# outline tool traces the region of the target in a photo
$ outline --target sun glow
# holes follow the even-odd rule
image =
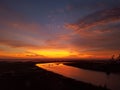
[[[38,51],[33,51],[33,52],[38,54],[41,55],[42,55],[49,58],[61,58],[70,56],[72,54],[68,51],[64,50],[42,50]]]

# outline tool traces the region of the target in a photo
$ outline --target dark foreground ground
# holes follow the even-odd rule
[[[0,90],[107,90],[107,89],[100,87],[94,86],[90,84],[85,83],[73,80],[69,78],[66,78],[60,75],[50,72],[46,71],[35,66],[35,63],[31,62],[0,62]]]
[[[97,61],[98,60],[94,61],[89,61],[91,60],[87,61],[80,61],[68,63],[66,63],[64,64],[68,65],[80,68],[87,69],[88,70],[92,70],[104,72],[107,74],[114,73],[120,73],[120,61],[115,60],[117,61],[114,60],[105,60],[101,61],[103,60],[99,61],[101,60]]]

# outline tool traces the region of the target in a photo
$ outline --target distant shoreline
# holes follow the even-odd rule
[[[114,73],[120,73],[120,61],[116,61],[110,60],[112,61],[108,60],[110,61],[82,61],[67,63],[65,63],[65,65],[74,66],[74,67],[83,68],[84,69],[97,71],[104,72],[107,74]]]

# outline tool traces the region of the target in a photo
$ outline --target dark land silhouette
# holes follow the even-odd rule
[[[116,73],[120,73],[120,60],[118,59],[115,60],[115,58],[114,60],[112,56],[112,59],[108,60],[86,60],[85,62],[85,60],[68,63],[66,63],[64,64],[72,66],[85,69],[99,71],[107,73],[105,74]]]
[[[52,72],[47,71],[37,67],[34,65],[38,62],[0,62],[0,90],[106,90],[108,89],[99,86],[95,86],[90,84],[78,81],[76,81],[72,79],[64,77],[60,75],[56,74]]]

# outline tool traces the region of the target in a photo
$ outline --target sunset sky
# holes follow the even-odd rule
[[[0,58],[109,58],[114,54],[116,55],[120,53],[120,0],[0,0]]]

